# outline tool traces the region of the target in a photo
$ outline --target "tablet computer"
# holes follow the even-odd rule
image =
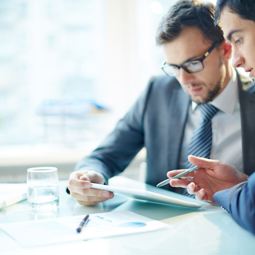
[[[130,188],[118,186],[110,185],[105,185],[93,183],[92,184],[91,188],[96,189],[104,190],[118,193],[126,195],[135,199],[148,201],[158,203],[162,203],[170,205],[180,206],[185,207],[198,208],[206,204],[205,202],[201,201],[173,192],[154,187],[150,185],[146,185],[146,189],[134,188]]]

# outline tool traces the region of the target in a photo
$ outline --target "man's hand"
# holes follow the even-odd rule
[[[231,166],[221,163],[217,160],[212,160],[193,156],[189,156],[189,161],[194,165],[198,166],[199,169],[194,172],[188,174],[180,179],[171,179],[173,177],[184,170],[176,170],[170,171],[166,174],[170,179],[170,184],[173,187],[180,187],[187,188],[188,193],[193,194],[199,199],[203,200],[212,201],[214,193],[221,190],[229,188],[243,181],[247,180],[248,176],[238,171]]]
[[[71,173],[68,184],[68,188],[70,192],[70,193],[80,204],[88,206],[95,205],[100,202],[107,200],[113,197],[113,193],[111,192],[94,189],[91,188],[91,182],[93,183],[97,183],[102,184],[104,181],[104,177],[99,173],[95,171],[91,170],[86,170],[88,171],[76,171],[72,173]]]

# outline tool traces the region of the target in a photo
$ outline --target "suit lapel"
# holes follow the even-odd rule
[[[255,139],[253,139],[255,132],[255,96],[254,85],[250,86],[247,86],[246,82],[242,82],[238,74],[239,96],[240,106],[241,122],[242,136],[243,158],[244,172],[250,175],[254,171],[255,165]]]
[[[184,131],[186,124],[190,102],[190,98],[187,94],[183,92],[183,90],[179,88],[173,91],[172,100],[169,100],[169,112],[170,120],[168,123],[169,126],[168,131],[168,169],[175,169],[180,166],[179,165],[179,160]]]

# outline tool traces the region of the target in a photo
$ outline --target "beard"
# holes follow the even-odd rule
[[[220,94],[224,87],[224,81],[226,77],[226,69],[224,69],[223,64],[223,63],[220,59],[219,64],[219,68],[222,68],[219,79],[214,85],[215,86],[210,86],[213,87],[209,90],[208,91],[206,96],[204,97],[206,98],[192,98],[192,102],[193,101],[199,104],[203,103],[207,103],[212,101]],[[204,87],[207,88],[209,87],[205,84],[200,84]]]
[[[217,95],[219,95],[222,89],[222,84],[220,79],[210,90],[207,90],[207,91],[206,95],[202,96],[191,96],[192,101],[198,104],[211,102],[211,101],[215,99]],[[204,88],[204,89],[208,88],[208,85],[206,84],[199,84],[200,85],[199,86]],[[195,85],[194,84],[192,85],[189,86],[197,86],[198,84]]]
[[[213,101],[216,97],[216,96],[220,94],[222,87],[220,80],[217,84],[216,82],[216,84],[212,90],[209,90],[207,95],[204,99],[200,100],[200,103],[207,103]],[[199,103],[198,101],[197,103]]]

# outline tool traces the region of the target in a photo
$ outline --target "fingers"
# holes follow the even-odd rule
[[[207,200],[207,198],[205,190],[203,188],[199,190],[195,193],[195,195],[196,199],[201,200]]]
[[[192,182],[188,184],[186,188],[188,193],[192,195],[196,193],[195,192],[199,189],[197,185],[194,184],[196,183]]]
[[[186,188],[188,184],[192,181],[193,173],[190,173],[179,179],[174,179],[174,177],[178,174],[183,172],[185,170],[171,170],[173,171],[168,171],[167,176],[169,179],[169,184],[173,187],[177,187]]]
[[[79,189],[76,191],[72,191],[71,194],[80,204],[87,205],[93,205],[106,200],[111,199],[114,195],[112,192],[94,189],[89,188],[85,188],[83,189]]]
[[[89,180],[90,182],[102,184],[104,181],[104,179],[102,175],[97,172],[93,171],[94,170],[90,170],[88,171],[87,171],[82,175],[79,176],[79,179],[82,180]]]
[[[188,187],[187,186],[187,190],[189,194],[194,195],[195,195],[195,198],[199,200],[202,200],[210,202],[212,201],[212,196],[210,196],[210,194],[203,188],[201,188],[201,189],[197,186],[192,187],[192,185]]]
[[[80,204],[88,206],[95,205],[100,202],[106,201],[107,200],[111,198],[113,198],[114,194],[112,192],[104,191],[93,189],[89,189],[85,191],[84,192],[83,194],[77,193],[73,193],[72,195]]]
[[[193,173],[190,173],[179,179],[174,179],[174,177],[178,174],[183,172],[185,170],[172,170],[167,173],[167,175],[169,179],[169,184],[173,187],[177,187],[186,188],[188,184],[192,181],[193,175]]]
[[[69,187],[70,192],[76,193],[80,193],[83,189],[89,189],[91,186],[91,182],[100,183],[100,184],[104,182],[104,179],[102,175],[94,171],[90,170],[91,171],[81,171],[73,172],[70,176],[68,184],[68,189]]]
[[[167,177],[171,178],[180,173],[184,171],[185,170],[172,170],[167,172]]]
[[[219,161],[217,160],[208,159],[194,156],[193,155],[189,155],[188,158],[189,162],[190,162],[194,165],[198,166],[200,168],[205,168],[214,169],[219,163]]]
[[[170,179],[169,182],[170,186],[175,187],[177,187],[186,188],[190,182],[190,180],[185,178],[186,179]]]
[[[187,187],[187,192],[192,195],[195,195],[196,199],[201,200],[208,200],[208,195],[205,190],[206,189],[201,188],[193,182],[191,182]]]
[[[91,184],[88,178],[88,180],[81,180],[76,177],[78,176],[71,176],[68,183],[68,189],[69,189],[71,194],[74,193],[80,193],[83,191],[81,190],[89,189],[91,186]]]
[[[100,202],[104,201],[113,197],[113,193],[112,192],[94,189],[91,189],[91,182],[99,183],[103,183],[104,182],[104,178],[98,173],[94,171],[81,171],[77,172],[73,172],[70,176],[68,186],[69,191],[70,189],[70,193],[80,204],[85,205],[94,205]]]

